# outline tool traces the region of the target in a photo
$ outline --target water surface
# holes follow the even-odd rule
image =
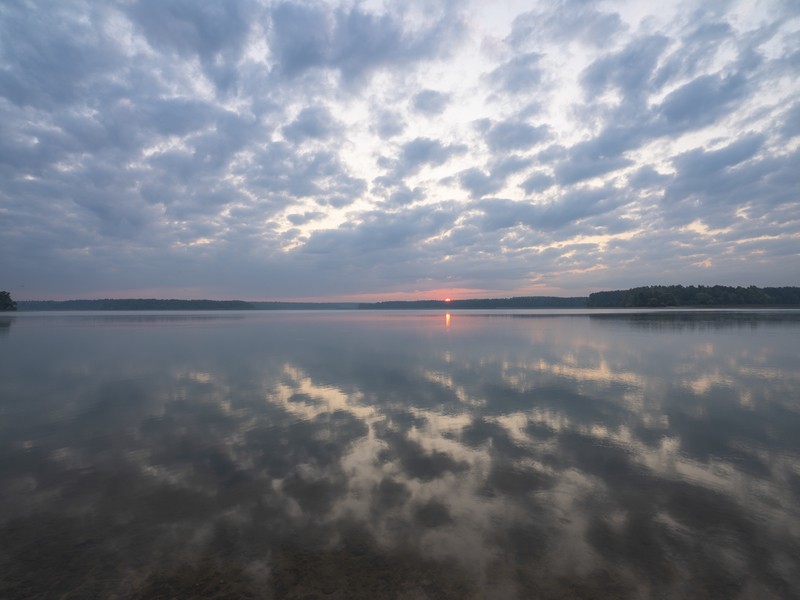
[[[19,314],[0,321],[0,598],[92,597],[413,598],[792,598],[800,585],[800,311],[604,311],[128,313]]]

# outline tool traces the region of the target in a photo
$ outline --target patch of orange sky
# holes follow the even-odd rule
[[[340,301],[344,302],[353,301],[373,302],[386,301],[392,301],[429,300],[460,299],[484,297],[493,297],[494,292],[481,289],[459,288],[439,288],[441,289],[423,290],[418,290],[406,292],[383,292],[362,294],[342,295],[331,298],[332,301]]]
[[[428,290],[418,290],[406,292],[388,292],[366,293],[347,295],[342,295],[326,298],[298,298],[296,301],[364,302],[429,300],[444,300],[448,299],[455,300],[491,298],[499,298],[517,296],[566,296],[562,291],[548,288],[538,287],[537,288],[513,291],[503,290],[490,290],[478,288],[440,288]],[[576,293],[575,296],[582,295]]]

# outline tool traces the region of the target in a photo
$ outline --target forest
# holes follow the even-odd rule
[[[211,300],[152,299],[80,299],[78,300],[54,301],[18,301],[19,309],[27,311],[105,311],[114,310],[125,311],[148,310],[254,310],[252,303],[236,300],[219,301]]]
[[[589,294],[587,306],[591,308],[632,307],[671,307],[688,306],[695,307],[724,306],[777,306],[800,305],[800,287],[769,287],[761,288],[754,286],[745,287],[719,286],[693,286],[672,285],[668,286],[653,286],[639,287],[626,290],[605,291]]]
[[[0,311],[17,311],[17,304],[12,300],[9,292],[5,291],[0,291]]]
[[[550,308],[648,308],[671,307],[734,307],[800,306],[800,287],[756,287],[659,285],[593,293],[586,297],[526,296],[504,298],[400,301],[388,301],[367,303],[335,302],[286,302],[276,301],[252,302],[237,300],[124,299],[67,300],[63,301],[37,301],[33,300],[14,302],[8,292],[0,292],[0,310],[53,311],[87,310],[92,311],[122,310],[126,311],[149,310],[359,310],[440,309],[521,309]]]

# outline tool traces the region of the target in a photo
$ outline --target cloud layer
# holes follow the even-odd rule
[[[476,296],[562,293],[566,295],[650,283],[791,285],[800,280],[800,154],[799,7],[775,0],[767,9],[723,4],[665,5],[644,14],[635,2],[613,10],[572,0],[502,10],[485,3],[437,2],[386,3],[206,2],[140,0],[96,5],[79,2],[11,4],[0,8],[0,281],[19,298],[153,295],[182,297],[297,298],[429,297],[442,293]]]

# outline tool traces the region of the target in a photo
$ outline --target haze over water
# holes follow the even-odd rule
[[[268,598],[684,598],[792,598],[800,591],[800,310],[774,311],[601,311],[129,313],[17,314],[0,322],[0,598],[191,596]]]

